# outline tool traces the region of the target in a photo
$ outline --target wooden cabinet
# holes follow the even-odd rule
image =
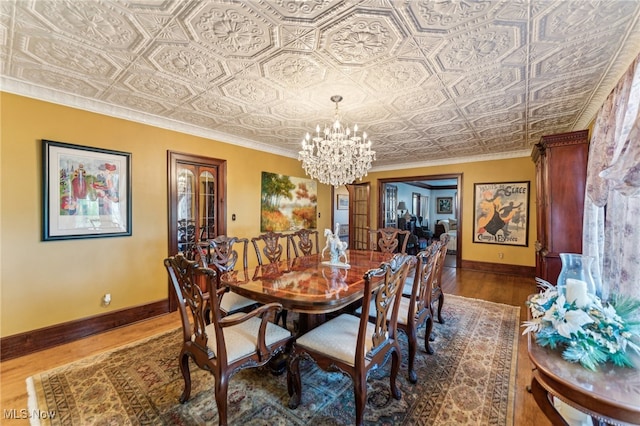
[[[582,240],[583,216],[588,150],[588,130],[553,135],[543,136],[532,152],[532,158],[536,166],[536,204],[537,210],[536,276],[555,284],[561,268],[560,253],[582,253]]]

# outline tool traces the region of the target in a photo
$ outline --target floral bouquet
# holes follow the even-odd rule
[[[569,362],[578,362],[587,369],[595,371],[598,364],[611,362],[617,366],[635,367],[630,358],[627,349],[631,349],[640,355],[640,300],[624,296],[612,296],[610,303],[604,303],[595,295],[589,294],[587,303],[580,307],[573,300],[570,304],[563,294],[559,294],[555,286],[546,281],[535,278],[542,291],[528,299],[527,304],[531,311],[532,320],[523,322],[524,334],[534,332],[537,344],[553,349],[563,347],[562,357]]]

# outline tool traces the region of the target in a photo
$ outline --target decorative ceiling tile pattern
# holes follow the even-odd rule
[[[0,29],[2,90],[208,137],[296,158],[304,134],[332,120],[335,106],[329,100],[334,93],[344,96],[340,108],[343,120],[367,131],[378,154],[373,170],[527,155],[541,136],[586,128],[623,72],[640,51],[640,2],[631,0],[221,0],[0,0]]]

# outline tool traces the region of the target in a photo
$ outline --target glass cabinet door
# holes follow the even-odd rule
[[[199,226],[199,241],[215,238],[218,235],[216,223],[216,181],[215,170],[201,168],[199,175],[199,206],[198,210],[200,219]]]
[[[226,233],[226,213],[224,208],[226,185],[226,161],[202,156],[179,153],[168,151],[168,255],[172,256],[181,252],[191,259],[195,252],[195,246],[197,242],[217,237]],[[177,309],[177,303],[174,297],[169,297],[169,307],[171,311]],[[173,293],[169,286],[169,294]]]
[[[178,165],[177,188],[177,243],[178,251],[184,253],[191,253],[196,240],[196,192],[196,188],[195,167],[187,165],[181,164]]]

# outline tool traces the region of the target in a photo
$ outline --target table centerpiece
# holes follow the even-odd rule
[[[541,291],[528,299],[526,303],[531,312],[531,320],[523,322],[523,334],[534,333],[536,344],[553,349],[561,348],[563,359],[575,363],[580,363],[584,368],[595,371],[598,365],[610,362],[617,366],[637,368],[630,357],[630,350],[640,354],[640,301],[629,296],[613,295],[608,302],[603,302],[597,295],[587,292],[571,295],[559,291],[555,286],[544,280],[536,278]]]

